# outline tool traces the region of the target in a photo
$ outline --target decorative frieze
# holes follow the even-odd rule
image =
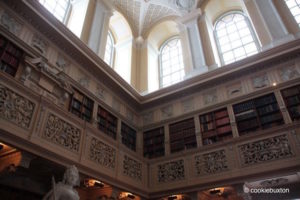
[[[42,134],[42,137],[50,142],[61,146],[64,148],[72,151],[78,153],[79,151],[81,136],[81,130],[76,127],[68,123],[67,122],[51,113],[52,114],[49,114],[46,121],[46,125]]]
[[[267,161],[279,160],[280,159],[287,158],[293,155],[287,136],[288,135],[279,135],[281,136],[277,136],[249,143],[238,146],[239,151],[241,159],[241,164],[245,166],[250,165],[256,164],[263,163]]]
[[[16,35],[17,35],[21,32],[22,26],[15,18],[11,16],[7,13],[4,11],[1,16],[0,22],[1,26],[2,26],[12,33]]]
[[[20,95],[6,87],[0,84],[0,118],[2,118],[19,126],[23,128],[29,128],[32,119],[35,106],[35,104],[26,98]]]
[[[195,156],[195,164],[197,176],[198,175],[214,174],[217,173],[222,172],[228,170],[228,164],[225,153],[225,150],[221,150],[213,152]]]
[[[175,161],[174,161],[158,165],[158,182],[161,183],[165,183],[170,182],[183,180],[185,178],[184,161],[183,159]]]
[[[93,137],[92,137],[90,145],[89,154],[89,159],[105,167],[113,169],[115,168],[116,158],[116,150],[113,148],[107,145],[101,141]]]
[[[123,164],[123,174],[133,179],[140,181],[142,180],[142,164],[139,162],[125,155],[124,157]]]

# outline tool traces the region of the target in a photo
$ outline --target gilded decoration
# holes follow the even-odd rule
[[[127,176],[136,180],[141,181],[142,179],[142,164],[139,162],[125,155],[124,157],[123,164],[123,174]]]
[[[89,159],[105,167],[113,169],[115,168],[116,156],[116,150],[97,139],[93,137],[92,136],[89,152]]]
[[[221,150],[213,152],[212,152],[196,156],[195,155],[195,159],[196,163],[195,162],[196,167],[196,171],[197,175],[213,174],[221,172],[228,170],[228,165],[225,153],[225,150]]]
[[[184,160],[182,159],[180,160],[174,161],[158,165],[158,182],[163,183],[176,181],[183,180],[185,177],[184,164]]]
[[[53,143],[61,146],[65,148],[74,152],[79,152],[80,141],[81,137],[81,130],[72,125],[66,122],[53,114],[49,114],[46,122],[46,126],[43,132],[43,133],[42,137],[49,141]]]
[[[245,144],[238,146],[239,151],[241,158],[242,165],[251,165],[261,163],[268,161],[278,160],[281,159],[289,157],[293,155],[287,136],[288,135],[279,135],[281,136],[277,136],[258,141]]]
[[[35,106],[35,104],[29,100],[11,90],[0,84],[0,117],[13,123],[23,128],[29,128],[33,114]]]

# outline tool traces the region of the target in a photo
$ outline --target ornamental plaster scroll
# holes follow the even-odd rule
[[[173,106],[171,105],[167,105],[169,106],[166,106],[162,108],[161,109],[162,118],[165,119],[173,116]]]
[[[120,101],[115,98],[113,98],[112,103],[112,107],[116,112],[120,113],[121,109],[121,103],[119,102]]]
[[[20,127],[28,129],[30,126],[34,111],[35,105],[33,102],[15,92],[8,88],[0,84],[0,118],[4,119],[19,126]]]
[[[252,165],[262,163],[266,163],[264,162],[278,160],[290,157],[294,155],[294,153],[292,152],[290,144],[286,134],[283,135],[281,135],[249,143],[248,143],[238,146],[239,153],[241,158],[241,164],[244,166]]]
[[[126,111],[126,118],[131,121],[133,122],[134,118],[134,113],[130,110],[127,108]]]
[[[47,41],[46,41],[40,36],[36,34],[35,34],[32,39],[31,45],[43,55],[46,55],[47,50],[49,45]]]
[[[263,88],[270,85],[270,82],[268,77],[267,74],[263,74],[252,78],[252,84],[255,89]]]
[[[204,103],[205,105],[210,104],[217,103],[218,100],[217,91],[216,89],[212,90],[211,90],[204,93],[203,96]]]
[[[185,173],[184,164],[184,160],[182,159],[174,161],[158,165],[158,182],[160,183],[164,183],[178,181],[185,179]]]
[[[194,110],[195,104],[194,98],[190,98],[185,100],[184,100],[181,102],[183,110],[183,113],[190,112]]]
[[[42,133],[42,138],[52,143],[60,146],[70,151],[77,153],[79,153],[80,144],[81,138],[81,133],[80,129],[74,126],[62,119],[55,115],[51,113],[50,113],[47,118],[45,127],[43,132]]]
[[[96,89],[96,92],[95,93],[97,97],[104,101],[106,100],[106,94],[107,96],[106,90],[102,87],[98,85]]]
[[[115,169],[116,159],[116,150],[113,148],[107,145],[94,137],[93,136],[90,143],[89,154],[89,159],[94,162],[101,165],[102,166],[112,169]]]
[[[139,162],[131,158],[126,155],[124,156],[123,165],[123,174],[133,179],[140,181],[142,181],[142,163]]]
[[[213,152],[195,156],[195,163],[196,171],[197,175],[203,175],[219,173],[225,171],[227,171],[229,167],[228,166],[228,162],[226,157],[225,150],[221,150]]]
[[[60,67],[58,68],[65,72],[67,67],[70,66],[70,63],[63,55],[59,54],[58,56],[55,65],[56,63],[56,66]]]
[[[149,124],[154,122],[154,113],[155,112],[151,111],[146,113],[143,115],[143,123],[144,125]]]
[[[240,95],[243,94],[242,85],[240,82],[238,83],[236,83],[229,85],[226,87],[227,95],[228,98],[232,98]]]
[[[20,23],[13,17],[6,12],[5,11],[0,14],[1,15],[0,22],[1,26],[2,26],[15,35],[19,35],[21,31],[22,27],[22,24]]]
[[[284,67],[283,67],[279,69],[278,68],[279,74],[279,75],[282,81],[286,81],[296,78],[300,76],[299,72],[297,70],[295,65],[292,66]]]

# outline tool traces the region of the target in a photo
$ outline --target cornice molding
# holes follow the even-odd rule
[[[185,80],[179,83],[173,85],[145,95],[139,93],[124,80],[77,37],[61,23],[36,1],[18,0],[5,1],[6,6],[7,5],[25,19],[29,23],[48,38],[52,42],[80,65],[85,67],[85,70],[89,71],[94,74],[94,77],[99,77],[103,83],[106,83],[107,87],[117,94],[132,107],[138,111],[144,111],[163,103],[172,100],[177,99],[190,94],[201,91],[206,87],[211,84],[215,85],[218,82],[235,77],[246,72],[251,69],[256,69],[260,66],[269,64],[279,60],[284,57],[292,55],[300,52],[300,39],[297,39],[262,52],[234,63],[229,64]]]

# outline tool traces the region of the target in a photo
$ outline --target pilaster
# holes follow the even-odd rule
[[[205,58],[202,41],[198,25],[198,20],[201,15],[201,11],[200,9],[196,9],[191,12],[179,20],[180,23],[184,25],[188,38],[188,42],[191,52],[193,70],[191,73],[192,76],[195,73],[202,73],[207,71],[208,70]]]

